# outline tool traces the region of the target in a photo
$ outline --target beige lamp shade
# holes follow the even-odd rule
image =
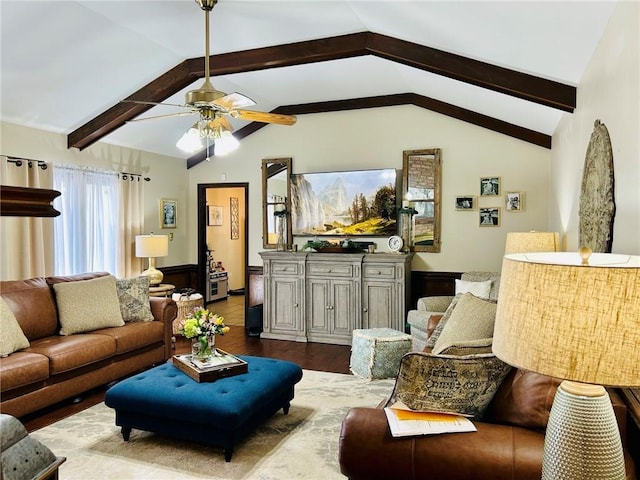
[[[142,257],[153,258],[168,256],[168,235],[137,235],[135,241],[135,253],[136,257]]]
[[[518,253],[541,252],[555,252],[560,250],[559,245],[559,234],[556,232],[544,232],[530,231],[528,232],[511,232],[507,233],[505,248],[505,254]]]
[[[577,253],[554,253],[513,254],[504,256],[494,332],[493,352],[501,359],[514,366],[563,379],[609,386],[640,386],[640,359],[637,352],[640,340],[640,257],[635,256],[595,253],[588,259],[589,265],[581,265],[582,259]]]

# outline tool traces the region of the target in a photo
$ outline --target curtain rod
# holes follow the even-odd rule
[[[22,167],[23,162],[27,162],[28,167],[32,168],[34,163],[43,170],[46,170],[48,167],[48,163],[44,161],[40,160],[31,159],[22,157],[16,157],[3,154],[1,156],[6,157],[8,162],[13,163],[18,167]],[[119,175],[122,175],[122,180],[127,180],[134,181],[136,178],[139,182],[141,178],[142,179],[147,182],[151,180],[149,177],[143,177],[143,175],[134,173],[126,172],[115,172]],[[84,167],[79,167],[77,168],[81,169]]]

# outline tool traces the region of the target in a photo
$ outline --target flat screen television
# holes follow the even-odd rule
[[[396,211],[397,173],[395,169],[379,169],[351,171],[293,174],[291,178],[291,211],[292,231],[295,236],[388,236],[396,233]]]

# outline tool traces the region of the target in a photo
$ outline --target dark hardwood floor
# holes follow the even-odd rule
[[[243,326],[233,326],[228,335],[216,337],[216,347],[233,354],[259,356],[293,361],[305,369],[349,374],[350,346],[331,345],[316,343],[305,343],[262,339],[258,337],[247,337]],[[104,400],[106,386],[94,390],[82,396],[24,417],[20,419],[28,431],[34,431],[99,403]],[[184,353],[191,350],[191,340],[179,336],[176,341],[175,354]]]

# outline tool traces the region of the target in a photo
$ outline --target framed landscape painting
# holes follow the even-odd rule
[[[160,216],[160,228],[176,228],[177,224],[177,200],[169,199],[161,199],[160,202],[159,212]]]

